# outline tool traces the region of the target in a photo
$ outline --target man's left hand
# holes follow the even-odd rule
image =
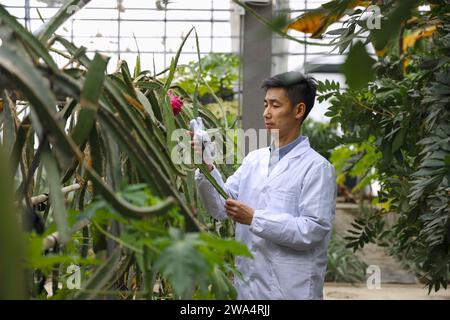
[[[254,213],[254,209],[251,208],[242,202],[241,202],[230,198],[226,200],[225,205],[225,209],[226,211],[228,216],[233,220],[242,224],[250,225],[252,221]]]

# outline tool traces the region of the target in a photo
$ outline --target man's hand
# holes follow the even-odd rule
[[[214,168],[212,164],[209,164],[204,161],[203,156],[203,150],[202,146],[200,142],[195,140],[194,138],[194,134],[192,131],[188,131],[190,136],[191,136],[191,140],[190,143],[193,148],[194,148],[194,152],[196,153],[199,158],[202,158],[202,163],[205,164],[208,169],[208,170],[210,173],[213,169]]]
[[[242,202],[241,202],[230,198],[226,200],[225,205],[225,209],[226,211],[228,216],[233,220],[242,224],[250,225],[252,221],[254,213],[254,209],[251,208]]]

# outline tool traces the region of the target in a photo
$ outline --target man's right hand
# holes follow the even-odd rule
[[[204,163],[208,169],[209,173],[210,172],[213,170],[214,166],[205,162],[203,156],[203,149],[200,141],[195,141],[195,137],[193,132],[192,131],[188,131],[191,138],[190,144],[194,149],[195,154],[200,157],[201,157],[203,165]]]

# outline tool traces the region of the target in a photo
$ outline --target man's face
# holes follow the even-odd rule
[[[299,122],[304,112],[304,104],[302,103],[295,107],[292,106],[284,88],[269,88],[266,93],[264,101],[264,111],[263,116],[266,128],[272,132],[276,132],[275,130],[279,129],[279,136],[282,137],[294,130],[298,130],[299,126]]]

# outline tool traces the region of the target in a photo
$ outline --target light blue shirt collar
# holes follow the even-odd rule
[[[270,147],[269,146],[269,150],[271,154],[269,164],[269,174],[272,169],[273,169],[274,165],[278,162],[287,154],[306,138],[305,136],[299,135],[296,139],[284,146],[283,146],[277,150],[272,143]]]

